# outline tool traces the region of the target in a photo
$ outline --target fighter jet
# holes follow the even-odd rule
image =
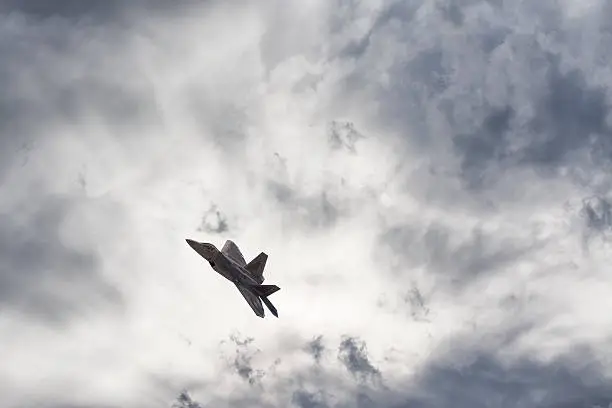
[[[267,297],[281,289],[277,285],[263,285],[264,278],[263,273],[268,256],[263,251],[247,264],[241,252],[236,244],[232,240],[227,240],[220,252],[213,244],[207,243],[200,243],[190,239],[186,239],[186,242],[199,254],[208,261],[211,267],[218,273],[235,284],[238,289],[257,316],[264,318],[264,309],[262,305],[262,301],[274,316],[278,317],[277,310]]]

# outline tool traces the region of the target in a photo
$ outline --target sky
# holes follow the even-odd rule
[[[612,91],[612,7],[605,0],[422,0],[202,1],[2,0],[0,4],[0,394],[3,407],[74,408],[165,407],[427,408],[442,407],[608,407],[612,400],[610,244],[612,236]],[[281,318],[255,316],[239,293],[185,243],[186,237],[221,247],[227,238],[235,241],[248,261],[262,251],[268,253],[265,280],[282,288],[271,297]]]

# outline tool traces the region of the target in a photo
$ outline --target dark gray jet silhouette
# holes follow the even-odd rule
[[[230,240],[226,241],[220,252],[213,244],[207,243],[200,243],[186,238],[186,241],[195,251],[208,261],[212,268],[218,273],[235,284],[236,286],[257,316],[264,318],[264,309],[262,305],[262,301],[274,316],[278,317],[277,310],[267,297],[281,289],[277,285],[262,285],[264,280],[263,273],[268,256],[263,251],[247,264],[242,254],[236,244]]]

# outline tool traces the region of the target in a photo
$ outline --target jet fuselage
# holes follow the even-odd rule
[[[219,251],[217,251],[209,262],[209,263],[213,269],[222,276],[236,284],[249,285],[258,285],[259,283],[253,278],[250,275],[243,267],[239,265]]]
[[[197,252],[208,261],[212,268],[219,274],[235,284],[248,285],[257,285],[259,284],[249,273],[245,268],[239,265],[231,259],[226,256],[211,244],[207,247],[204,247],[204,245],[192,240],[187,240],[187,243]]]

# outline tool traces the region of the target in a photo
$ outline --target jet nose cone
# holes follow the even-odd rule
[[[190,239],[186,239],[187,244],[191,247],[195,249],[195,248],[197,244],[197,242],[193,240]]]

